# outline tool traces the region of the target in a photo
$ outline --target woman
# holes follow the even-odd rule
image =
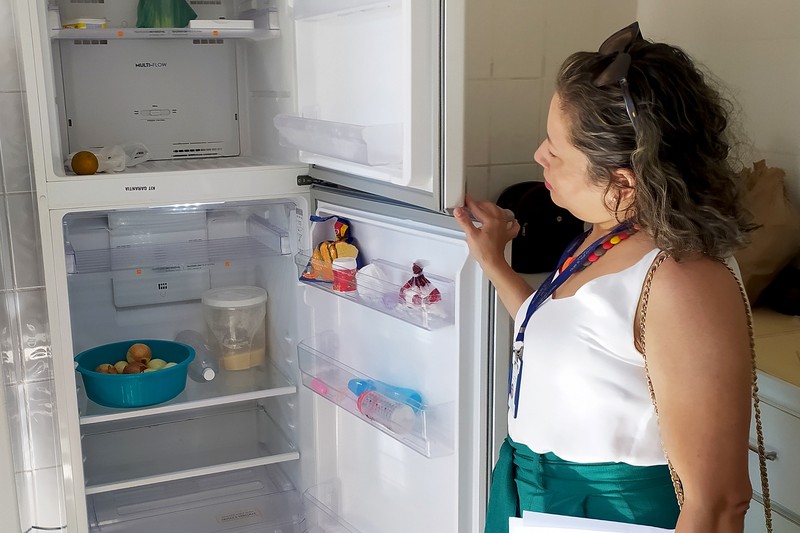
[[[509,434],[493,474],[486,532],[508,531],[508,518],[527,510],[671,528],[679,532],[741,532],[751,493],[747,465],[752,369],[745,303],[736,280],[723,261],[744,243],[751,228],[738,203],[738,183],[728,158],[726,103],[684,52],[672,46],[643,40],[635,23],[610,37],[597,53],[579,52],[568,58],[560,69],[547,120],[547,137],[535,152],[553,201],[587,223],[590,228],[563,257],[553,281],[534,292],[507,264],[502,251],[518,230],[495,204],[468,200],[454,215],[466,233],[470,250],[495,287],[506,309],[515,317],[515,348],[509,380]],[[653,273],[646,313],[646,363],[639,345],[642,289],[654,260],[660,265]],[[680,480],[673,487],[667,457]],[[676,494],[682,487],[684,502],[679,511]],[[472,224],[467,208],[481,224]]]

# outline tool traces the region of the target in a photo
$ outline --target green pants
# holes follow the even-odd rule
[[[537,454],[524,445],[515,443],[507,437],[500,451],[500,456],[493,472],[486,522],[485,533],[508,533],[508,517],[520,516],[523,510],[597,519],[674,529],[679,514],[679,510],[668,468],[664,465],[640,467],[622,463],[598,463],[584,464],[565,461],[551,453]]]

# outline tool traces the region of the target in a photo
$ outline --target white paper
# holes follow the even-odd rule
[[[509,533],[665,533],[674,532],[674,530],[661,528],[585,518],[572,517],[534,512],[524,511],[522,518],[513,517],[509,519]]]

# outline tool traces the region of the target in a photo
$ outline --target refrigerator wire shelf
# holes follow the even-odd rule
[[[424,456],[430,458],[452,454],[454,416],[452,402],[429,405],[424,401],[406,400],[400,395],[385,394],[387,408],[381,412],[368,415],[361,411],[365,406],[349,386],[354,380],[364,382],[377,382],[373,378],[348,366],[331,354],[337,353],[338,339],[333,333],[318,336],[298,344],[298,358],[303,385],[314,392]],[[388,415],[389,411],[395,408],[400,403],[407,413],[413,413],[413,419]]]
[[[335,290],[332,282],[316,279],[308,279],[303,276],[309,266],[313,266],[312,254],[307,251],[295,255],[295,262],[298,268],[298,276],[301,282],[321,290],[360,304],[427,330],[432,330],[454,325],[455,316],[454,291],[455,284],[452,280],[432,274],[423,274],[437,290],[440,296],[434,297],[417,292],[412,288],[402,292],[404,285],[413,275],[411,267],[407,267],[381,259],[375,259],[356,273],[355,290],[344,292]]]

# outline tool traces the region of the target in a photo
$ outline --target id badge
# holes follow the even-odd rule
[[[520,389],[521,383],[523,361],[522,356],[522,342],[516,341],[511,356],[511,363],[509,371],[509,394],[508,403],[509,409],[513,409],[513,417],[516,418],[518,410]]]

